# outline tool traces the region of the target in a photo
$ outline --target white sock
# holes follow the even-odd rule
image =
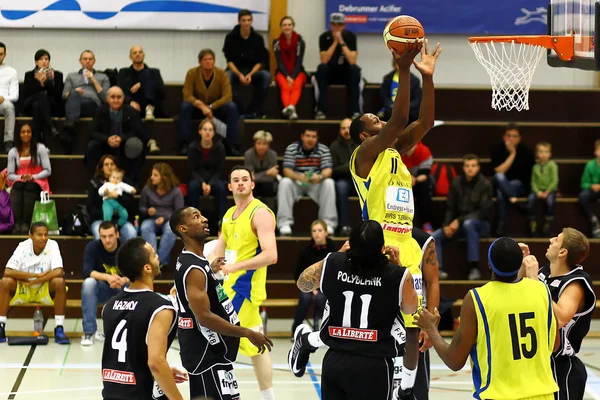
[[[58,326],[63,326],[64,324],[65,316],[63,315],[56,315],[55,318],[55,325]]]
[[[0,323],[2,323],[6,324],[7,320],[7,316],[0,316]]]
[[[275,400],[275,397],[274,390],[272,387],[264,390],[261,390],[261,393],[263,400]]]
[[[417,369],[411,370],[409,369],[405,366],[403,366],[401,376],[402,376],[400,384],[402,390],[405,390],[413,387],[415,382]]]
[[[308,341],[311,346],[317,348],[323,346],[324,344],[320,338],[320,332],[318,331],[316,332],[311,332],[308,336]]]

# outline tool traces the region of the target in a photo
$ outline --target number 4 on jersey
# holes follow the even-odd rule
[[[124,363],[126,362],[127,342],[127,329],[125,326],[127,321],[124,319],[119,322],[116,328],[112,338],[111,343],[113,349],[118,351],[118,362]]]

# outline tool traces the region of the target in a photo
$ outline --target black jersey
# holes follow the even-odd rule
[[[427,308],[427,286],[425,281],[424,283],[422,272],[423,268],[422,267],[424,258],[422,256],[419,266],[420,272],[421,270],[421,275],[413,274],[413,279],[415,288],[419,294],[419,287],[421,290],[422,300],[421,304],[423,308]],[[419,228],[413,226],[412,232],[412,236],[419,245],[424,256],[424,254],[426,249],[429,244],[434,241],[433,236]]]
[[[195,375],[201,374],[216,365],[227,365],[232,363],[236,360],[239,344],[239,338],[225,336],[215,332],[199,324],[189,305],[187,291],[185,282],[188,274],[193,268],[203,272],[206,278],[205,289],[209,297],[211,312],[234,325],[240,325],[239,319],[230,300],[221,285],[217,281],[207,260],[191,252],[183,250],[178,258],[175,273],[175,283],[179,308],[178,323],[178,335],[180,346],[180,354],[183,365],[190,374]]]
[[[102,311],[105,338],[102,357],[103,398],[113,400],[156,399],[161,398],[162,393],[155,382],[148,364],[148,356],[147,337],[150,326],[155,317],[162,310],[173,310],[173,322],[169,331],[168,344],[170,345],[175,335],[176,309],[170,300],[150,290],[132,290],[127,288],[106,303]]]
[[[322,341],[332,349],[370,357],[390,358],[404,355],[405,330],[403,321],[399,314],[399,309],[402,299],[402,291],[407,269],[390,263],[383,267],[377,275],[368,279],[364,279],[350,272],[346,253],[335,252],[328,255],[324,260],[320,289],[327,297],[329,305],[329,314],[323,322],[320,334]]]
[[[555,277],[551,277],[549,264],[540,269],[538,278],[546,284],[550,291],[553,302],[558,303],[560,296],[568,285],[576,281],[580,283],[584,290],[584,294],[585,298],[583,310],[575,315],[561,330],[560,335],[561,339],[560,348],[552,354],[554,357],[563,356],[575,356],[579,351],[583,340],[590,328],[592,317],[596,302],[596,297],[592,285],[592,281],[588,273],[583,270],[583,267],[578,266],[565,275]]]

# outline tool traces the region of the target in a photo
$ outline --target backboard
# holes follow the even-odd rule
[[[549,65],[553,67],[567,67],[588,70],[600,70],[600,46],[596,46],[600,25],[600,0],[551,0],[549,6],[547,14],[548,22],[548,34],[554,36],[566,36],[573,35],[575,39],[575,56],[572,61],[563,61],[558,58],[553,50],[548,50],[547,60]]]

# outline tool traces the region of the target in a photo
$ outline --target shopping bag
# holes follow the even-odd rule
[[[44,191],[40,193],[40,201],[36,201],[33,212],[32,220],[32,224],[35,222],[44,222],[48,226],[49,234],[52,235],[59,235],[60,233],[56,209],[56,206],[54,200],[50,200],[50,196],[49,192]]]

